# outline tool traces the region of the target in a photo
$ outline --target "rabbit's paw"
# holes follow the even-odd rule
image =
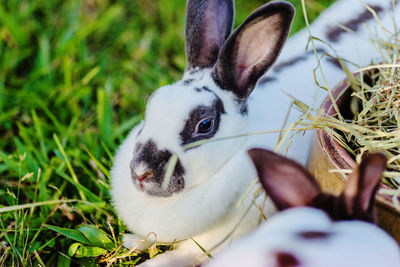
[[[180,250],[174,250],[172,251],[168,251],[144,262],[139,265],[141,267],[180,267],[191,266],[191,257],[187,255],[187,256],[183,255],[178,251]]]
[[[153,239],[151,236],[151,235],[144,237],[134,234],[129,234],[125,233],[123,239],[123,246],[127,248],[128,249],[140,250],[144,250],[148,248],[155,243],[154,237]]]

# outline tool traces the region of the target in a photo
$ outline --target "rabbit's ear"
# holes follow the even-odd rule
[[[257,81],[271,66],[275,61],[280,53],[289,33],[295,10],[291,4],[283,2],[272,2],[261,7],[251,14],[234,32],[227,40],[220,53],[216,64],[213,71],[213,77],[216,82],[222,89],[231,91],[236,94],[239,100],[246,100],[253,89]]]
[[[234,7],[233,0],[189,0],[187,4],[186,13],[186,44],[187,70],[197,67],[203,68],[212,67],[216,62],[218,54],[226,39],[230,35],[233,26],[234,12]]]
[[[267,193],[271,198],[277,208],[281,210],[293,207],[306,206],[310,204],[314,199],[322,194],[319,186],[311,174],[309,174],[307,170],[297,163],[273,152],[262,149],[250,149],[248,153],[255,165],[261,183]]]
[[[342,195],[347,212],[349,214],[359,215],[364,214],[372,214],[375,194],[378,188],[382,175],[382,174],[386,167],[387,161],[386,157],[380,153],[370,153],[363,159],[361,163],[354,171],[344,189]]]

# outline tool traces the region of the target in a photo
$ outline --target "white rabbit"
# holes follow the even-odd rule
[[[253,194],[249,194],[240,207],[235,206],[257,176],[243,148],[247,137],[202,144],[185,150],[184,145],[206,139],[213,140],[223,137],[247,133],[249,120],[247,100],[257,81],[276,60],[288,36],[294,13],[293,5],[283,2],[275,2],[264,5],[251,14],[231,35],[234,11],[233,0],[194,0],[187,3],[186,43],[187,67],[182,80],[159,89],[152,95],[147,104],[144,121],[134,128],[118,150],[112,171],[112,196],[117,212],[135,236],[130,236],[127,245],[134,246],[134,238],[141,239],[154,232],[158,241],[167,242],[186,240],[178,244],[178,248],[146,261],[143,265],[171,266],[188,265],[196,262],[199,256],[206,256],[191,238],[210,251],[228,236],[233,237],[249,232],[259,223],[260,211],[253,203]],[[173,154],[178,156],[172,176],[165,189],[162,185],[165,177],[165,166]]]
[[[315,180],[304,167],[295,162],[269,151],[261,149],[251,149],[249,153],[257,169],[261,183],[279,210],[285,210],[271,216],[271,218],[251,234],[238,240],[228,249],[209,261],[208,267],[242,266],[265,267],[288,266],[317,267],[323,266],[327,267],[334,266],[347,267],[361,266],[365,267],[388,266],[400,266],[400,248],[394,240],[389,235],[372,223],[374,195],[377,190],[382,173],[386,166],[386,158],[381,154],[369,154],[353,172],[352,176],[339,197],[323,193]]]
[[[275,61],[287,36],[294,11],[288,3],[276,2],[265,5],[251,15],[234,33],[230,35],[234,10],[232,0],[188,1],[187,12],[186,41],[187,67],[182,80],[172,85],[158,89],[148,101],[144,122],[134,128],[118,150],[112,171],[112,196],[116,210],[130,230],[136,234],[128,239],[126,245],[135,246],[134,238],[142,239],[150,232],[155,232],[159,241],[184,240],[191,237],[206,249],[210,251],[235,229],[231,237],[242,235],[257,226],[260,211],[254,205],[248,212],[247,207],[253,200],[253,194],[249,193],[240,206],[235,206],[256,176],[256,172],[246,154],[247,148],[256,146],[271,148],[275,147],[280,133],[237,138],[203,144],[188,150],[182,148],[187,144],[204,139],[214,140],[223,137],[258,131],[281,130],[291,102],[282,89],[309,104],[317,102],[324,94],[314,98],[316,92],[323,90],[316,88],[312,71],[317,65],[315,56],[305,49],[309,34],[304,30],[292,37],[277,64],[264,78],[258,79]],[[341,0],[324,13],[310,28],[313,34],[324,39],[332,34],[333,45],[342,57],[348,58],[362,66],[379,54],[367,40],[368,32],[359,25],[365,21],[370,27],[377,24],[358,0]],[[182,266],[197,262],[198,256],[205,254],[191,239],[178,243],[178,248],[158,256],[144,263],[149,265]],[[296,136],[287,154],[303,163],[307,160],[311,138],[310,134]],[[345,76],[326,56],[320,63],[327,74],[328,86],[332,86]],[[173,153],[178,155],[176,167],[166,190],[162,189],[165,164]],[[383,24],[390,28],[389,6],[392,0],[374,0],[375,8],[383,18]],[[351,22],[358,27],[358,35],[341,31],[337,24]],[[300,113],[294,109],[287,118],[287,125],[297,120]],[[263,211],[268,215],[274,210],[268,204]],[[318,44],[318,52],[331,50]],[[240,225],[236,226],[246,212],[245,217]],[[253,91],[257,80],[261,80]]]

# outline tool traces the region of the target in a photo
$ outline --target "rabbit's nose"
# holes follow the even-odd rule
[[[132,160],[130,165],[132,173],[133,174],[135,178],[137,178],[139,182],[141,182],[147,179],[154,177],[154,171],[150,169],[146,163],[142,162],[138,162],[134,160]]]
[[[145,180],[153,177],[154,175],[155,174],[151,171],[146,171],[148,172],[143,173],[145,174],[137,175],[137,180],[138,178],[139,182],[141,182]]]

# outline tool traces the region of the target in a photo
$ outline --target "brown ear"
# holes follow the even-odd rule
[[[187,4],[186,13],[186,44],[187,70],[197,67],[203,68],[212,67],[217,60],[218,54],[225,41],[232,31],[234,15],[234,7],[233,0],[189,0]]]
[[[361,163],[354,171],[346,185],[342,194],[347,212],[350,214],[357,214],[358,217],[363,214],[372,215],[375,194],[378,188],[383,172],[386,168],[387,160],[383,154],[379,153],[370,153],[363,159]]]
[[[225,90],[231,91],[241,100],[246,100],[253,89],[257,81],[272,65],[278,57],[289,33],[295,10],[291,4],[284,2],[271,2],[261,7],[251,14],[234,32],[227,40],[220,53],[216,64],[213,71],[213,78],[220,87]]]
[[[279,210],[300,206],[308,206],[318,195],[319,197],[322,193],[319,186],[310,173],[303,167],[297,163],[273,152],[262,149],[252,149],[248,151],[248,153],[252,160],[256,168],[261,183],[265,190]]]

